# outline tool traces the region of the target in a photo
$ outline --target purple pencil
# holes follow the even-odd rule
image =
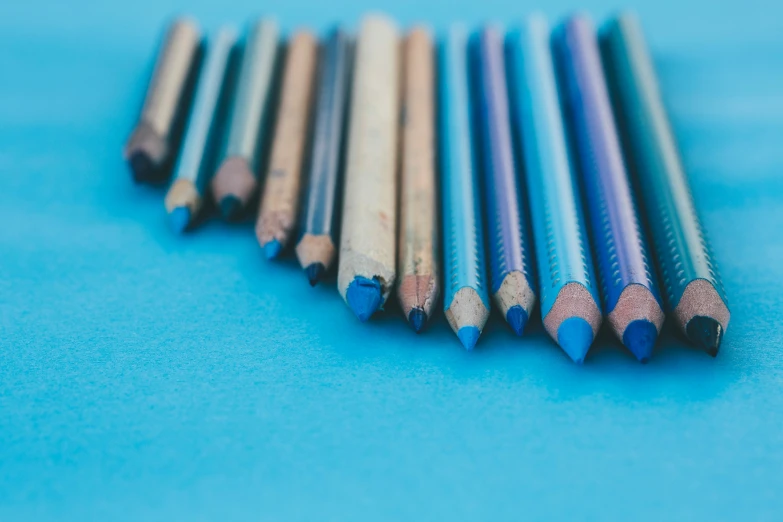
[[[555,36],[555,47],[560,59],[567,100],[570,110],[584,185],[591,229],[601,282],[603,303],[609,321],[615,333],[642,363],[649,359],[664,318],[660,294],[653,276],[645,239],[641,230],[623,158],[606,85],[595,31],[590,20],[583,16],[573,16],[561,26]]]

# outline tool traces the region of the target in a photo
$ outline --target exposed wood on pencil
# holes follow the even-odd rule
[[[400,207],[399,275],[400,279],[398,294],[404,315],[417,332],[421,330],[431,316],[439,291],[436,183],[434,161],[434,72],[432,40],[427,29],[420,27],[411,30],[405,41],[404,51],[402,140]]]
[[[256,228],[256,235],[268,258],[275,258],[289,241],[297,217],[303,160],[307,137],[317,51],[317,41],[311,33],[300,30],[291,39],[287,55],[279,109],[269,165]]]

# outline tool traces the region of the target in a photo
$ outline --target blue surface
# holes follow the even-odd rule
[[[161,190],[135,186],[121,159],[121,148],[138,110],[163,16],[175,10],[173,2],[142,0],[124,5],[82,1],[45,3],[4,1],[0,9],[0,256],[0,521],[30,520],[484,520],[776,520],[783,509],[783,360],[779,324],[783,315],[783,34],[777,30],[782,9],[772,2],[736,1],[724,11],[704,2],[656,1],[641,9],[685,161],[732,305],[732,321],[717,359],[684,345],[667,326],[651,363],[642,366],[604,329],[582,367],[577,367],[546,337],[536,313],[521,340],[494,315],[473,353],[462,349],[440,314],[421,336],[414,333],[393,307],[361,325],[337,295],[332,278],[312,290],[290,256],[280,263],[264,263],[250,225],[229,226],[213,218],[194,233],[178,237],[167,225]],[[406,22],[419,18],[442,24],[457,12],[470,21],[523,16],[525,7],[507,0],[447,3],[421,10],[421,2],[398,0],[386,4]],[[322,30],[337,14],[353,24],[362,7],[352,0],[313,4],[292,0],[276,13],[284,26],[315,24]],[[180,1],[204,21],[242,23],[260,4],[240,1],[228,8],[207,0]],[[598,20],[610,2],[582,2]],[[566,4],[553,1],[548,15],[563,14]]]

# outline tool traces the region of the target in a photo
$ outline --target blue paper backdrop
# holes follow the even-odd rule
[[[583,367],[575,367],[535,322],[521,341],[494,317],[474,353],[464,353],[442,317],[424,335],[414,336],[395,309],[364,326],[357,322],[329,283],[312,291],[291,257],[276,265],[264,261],[249,226],[227,226],[214,220],[188,237],[175,237],[166,226],[161,191],[133,185],[119,154],[136,115],[163,21],[176,12],[191,12],[210,28],[266,11],[275,13],[287,29],[304,24],[321,29],[334,19],[353,24],[367,7],[383,8],[406,23],[425,19],[442,29],[449,20],[514,22],[536,5],[499,0],[466,1],[378,0],[373,4],[352,0],[287,2],[138,0],[132,2],[7,0],[0,11],[0,520],[189,520],[779,520],[783,509],[783,362],[779,324],[783,316],[783,38],[780,3],[769,0],[635,2],[645,24],[692,183],[731,300],[732,322],[719,357],[714,360],[685,346],[668,330],[650,365],[641,366],[605,331]],[[554,19],[577,7],[602,18],[616,2],[551,0],[545,10]]]

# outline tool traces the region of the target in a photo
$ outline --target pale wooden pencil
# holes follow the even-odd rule
[[[404,44],[403,57],[403,100],[401,128],[402,147],[400,192],[399,277],[398,297],[404,314],[415,331],[419,332],[430,318],[439,292],[439,279],[437,255],[437,219],[436,186],[434,162],[434,63],[432,39],[428,30],[422,27],[414,27],[409,33]]]
[[[277,256],[286,245],[294,228],[298,211],[300,182],[307,136],[317,55],[317,40],[309,31],[299,31],[292,36],[287,53],[279,108],[265,185],[256,226],[256,234],[267,258],[271,259]]]
[[[395,282],[396,226],[396,193],[397,127],[399,107],[399,61],[400,47],[397,26],[385,16],[372,15],[363,19],[357,43],[352,94],[338,276],[338,289],[346,302],[360,320],[365,321],[385,302]]]

